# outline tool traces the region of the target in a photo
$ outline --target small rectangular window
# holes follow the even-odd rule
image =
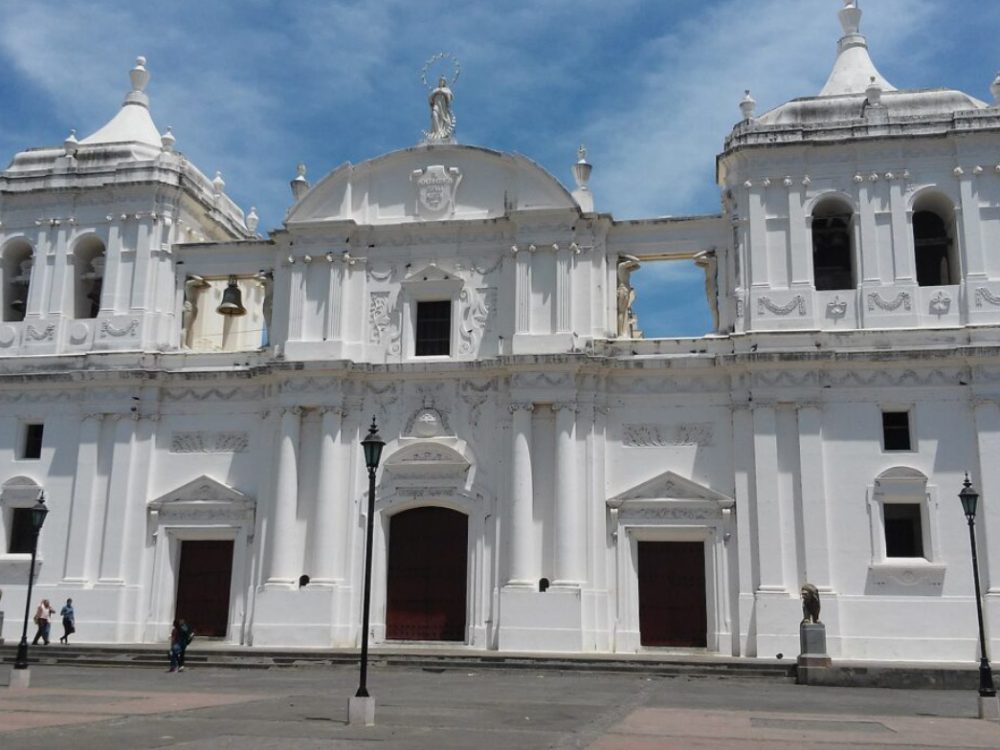
[[[912,449],[911,442],[909,412],[905,411],[882,411],[883,443],[884,451],[908,451]]]
[[[886,554],[887,558],[917,558],[924,557],[921,512],[921,505],[911,503],[886,503],[883,507],[885,530]]]
[[[32,553],[33,535],[31,508],[13,508],[11,515],[11,528],[8,546],[8,553],[13,554]]]
[[[21,459],[39,459],[41,456],[43,437],[43,424],[26,424],[24,431],[23,449]]]
[[[418,301],[416,307],[415,346],[415,356],[448,356],[450,352],[451,328],[451,313],[452,305],[450,300],[442,301]]]

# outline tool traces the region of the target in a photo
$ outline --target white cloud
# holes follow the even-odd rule
[[[746,87],[753,90],[760,112],[793,98],[818,93],[831,69],[840,30],[835,13],[839,6],[831,2],[775,0],[728,0],[707,5],[701,12],[686,19],[666,35],[649,41],[631,53],[634,61],[620,77],[628,92],[597,117],[586,135],[596,162],[594,185],[600,205],[626,217],[718,209],[716,199],[706,200],[714,183],[713,156],[721,150],[724,138],[739,118],[738,103]],[[866,3],[863,30],[868,36],[875,60],[898,57],[912,62],[917,30],[926,30],[941,6],[928,0],[883,0],[878,5]]]

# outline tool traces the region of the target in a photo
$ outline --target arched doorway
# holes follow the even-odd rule
[[[393,640],[464,641],[466,637],[466,622],[468,519],[463,513],[441,507],[425,507],[404,511],[391,517],[389,533],[386,619],[386,639]]]

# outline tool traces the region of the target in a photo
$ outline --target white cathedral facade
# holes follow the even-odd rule
[[[525,157],[456,143],[447,80],[434,89],[426,143],[335,170],[312,186],[301,169],[284,225],[264,239],[224,190],[185,159],[152,123],[142,58],[121,111],[90,137],[19,153],[0,175],[0,581],[6,640],[19,638],[31,547],[29,509],[43,493],[50,513],[40,535],[34,599],[75,599],[80,642],[163,643],[176,615],[230,644],[348,648],[359,644],[367,483],[360,443],[374,414],[385,442],[376,493],[371,632],[375,643],[438,643],[480,650],[624,653],[674,647],[747,657],[798,653],[801,584],[817,585],[832,658],[971,662],[979,654],[968,530],[957,496],[966,470],[983,496],[977,524],[987,626],[1000,647],[1000,107],[948,89],[897,90],[877,72],[859,29],[861,10],[846,1],[835,67],[823,91],[758,115],[749,95],[716,163],[724,210],[719,215],[620,221],[596,210],[584,153],[576,164],[572,191]],[[671,259],[702,265],[717,330],[698,339],[642,339],[628,275],[645,261]]]

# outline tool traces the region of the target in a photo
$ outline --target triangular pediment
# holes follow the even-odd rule
[[[182,506],[189,510],[200,508],[217,511],[229,508],[234,511],[252,509],[255,504],[253,500],[241,492],[206,475],[203,475],[151,501],[148,505],[149,510],[158,511],[178,509]]]
[[[692,503],[709,503],[722,508],[732,508],[735,502],[732,498],[717,492],[706,486],[668,470],[607,500],[607,505],[615,510],[629,503],[649,503],[682,501]]]

